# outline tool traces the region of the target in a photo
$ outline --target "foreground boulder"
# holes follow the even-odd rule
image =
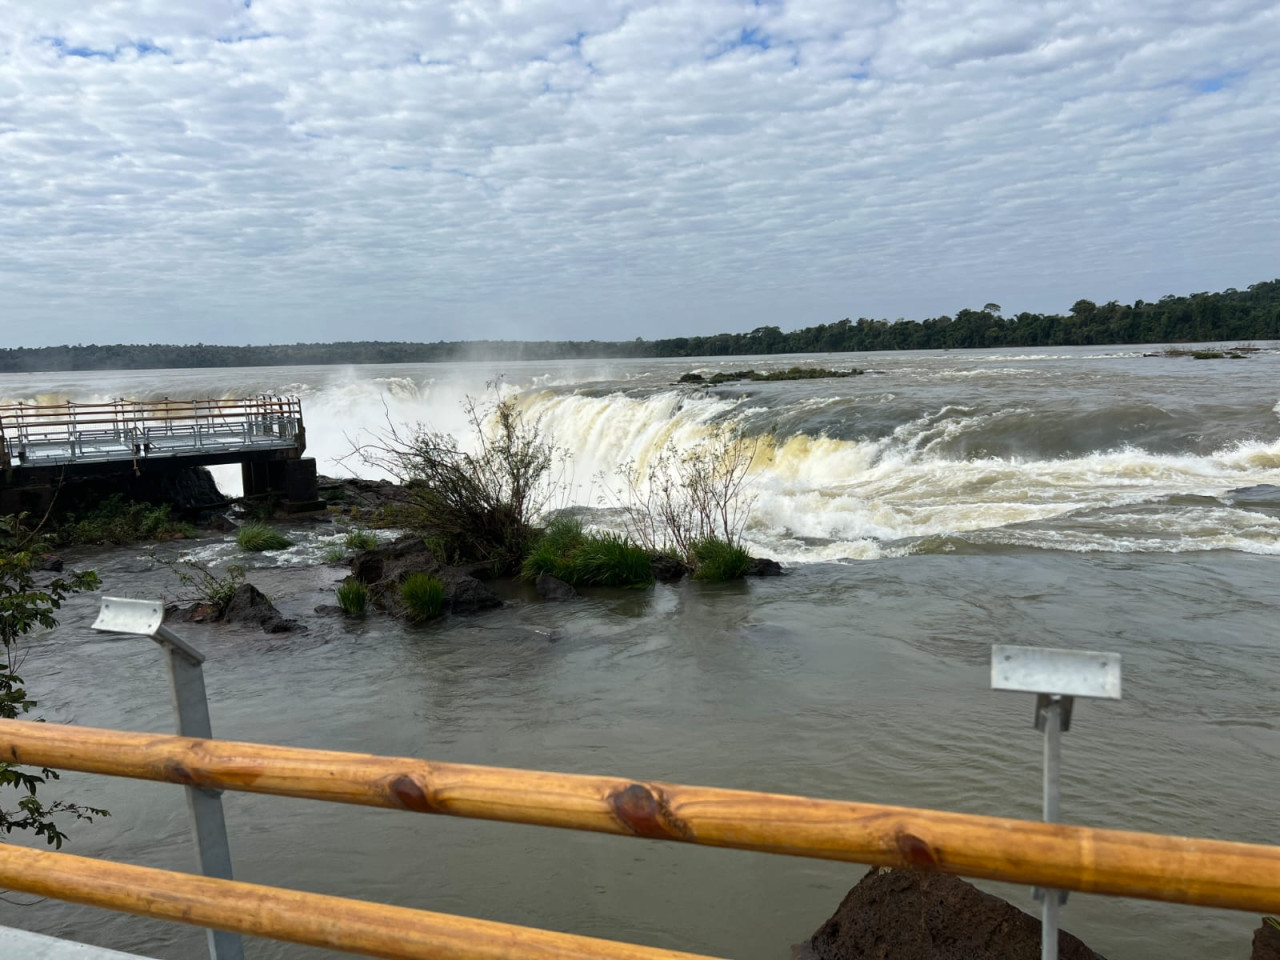
[[[1251,960],[1280,960],[1280,927],[1274,925],[1274,921],[1264,918],[1260,927],[1253,933]]]
[[[1040,960],[1040,921],[998,897],[984,893],[963,880],[948,875],[886,868],[872,868],[845,898],[837,910],[808,941],[793,948],[793,960]],[[1060,930],[1059,960],[1103,960],[1078,939]]]

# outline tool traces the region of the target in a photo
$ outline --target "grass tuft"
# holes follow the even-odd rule
[[[345,615],[355,617],[361,617],[365,615],[368,603],[368,588],[364,583],[354,578],[347,578],[336,588],[337,603]]]
[[[692,546],[692,553],[695,564],[693,575],[695,579],[710,582],[721,582],[745,577],[751,566],[751,558],[742,547],[714,537],[710,537],[695,542]]]
[[[325,564],[334,565],[345,563],[347,559],[347,552],[344,547],[337,545],[332,545],[326,549],[322,555],[322,559]]]
[[[531,579],[544,572],[573,585],[590,585],[643,587],[654,583],[651,559],[646,551],[617,534],[586,534],[577,519],[562,517],[554,520],[522,564],[522,576]]]
[[[360,551],[373,549],[377,547],[377,538],[371,532],[357,529],[353,529],[346,534],[345,541],[345,545],[348,549]]]
[[[441,581],[427,574],[419,572],[409,575],[401,585],[401,600],[405,609],[406,616],[411,622],[420,623],[439,617],[443,612],[445,596],[445,588]]]
[[[239,529],[236,537],[237,543],[242,549],[252,552],[270,551],[284,549],[294,544],[275,530],[263,523],[255,522],[246,524]]]

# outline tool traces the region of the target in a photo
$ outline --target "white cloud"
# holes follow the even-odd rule
[[[848,315],[923,317],[994,299],[1009,309],[1061,309],[1076,298],[1123,299],[1247,284],[1275,276],[1280,237],[1277,165],[1280,6],[1252,0],[1200,4],[952,2],[622,3],[261,0],[198,4],[46,0],[10,10],[0,30],[0,315],[7,344],[128,341],[271,342],[346,338],[633,337],[824,322]]]

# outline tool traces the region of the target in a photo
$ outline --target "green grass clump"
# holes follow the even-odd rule
[[[1192,353],[1192,357],[1197,360],[1210,359],[1221,359],[1225,357],[1224,352],[1214,351],[1196,351]]]
[[[361,617],[365,615],[368,602],[368,588],[364,583],[354,578],[348,578],[339,585],[336,590],[337,601],[344,614],[355,617]]]
[[[410,621],[419,623],[438,617],[443,613],[445,590],[443,583],[436,578],[424,573],[414,573],[407,577],[401,585],[401,598],[406,616]]]
[[[242,549],[252,552],[260,552],[284,549],[294,544],[278,532],[265,524],[259,522],[247,523],[238,530],[236,538],[237,543]]]
[[[344,547],[337,545],[332,545],[326,549],[322,555],[322,559],[325,564],[335,565],[346,562],[348,555]]]
[[[716,538],[710,537],[698,541],[691,546],[694,563],[693,578],[710,582],[720,582],[745,577],[751,566],[751,558],[742,547]]]
[[[356,529],[348,532],[345,538],[345,545],[348,549],[360,551],[361,550],[370,550],[376,548],[377,544],[377,539],[371,532],[363,530]]]
[[[588,534],[583,531],[580,521],[562,516],[553,521],[522,564],[522,576],[531,579],[544,572],[573,585],[592,585],[642,587],[654,583],[651,559],[646,551],[616,534]]]

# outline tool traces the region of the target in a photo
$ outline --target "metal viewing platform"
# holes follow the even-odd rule
[[[37,508],[48,490],[68,481],[170,474],[183,468],[241,463],[246,495],[278,493],[292,500],[314,500],[314,460],[302,461],[306,436],[298,397],[262,396],[238,399],[118,400],[104,403],[14,404],[0,406],[0,495],[0,499],[15,500],[18,491],[25,491],[20,508]],[[304,478],[309,468],[310,488]]]

